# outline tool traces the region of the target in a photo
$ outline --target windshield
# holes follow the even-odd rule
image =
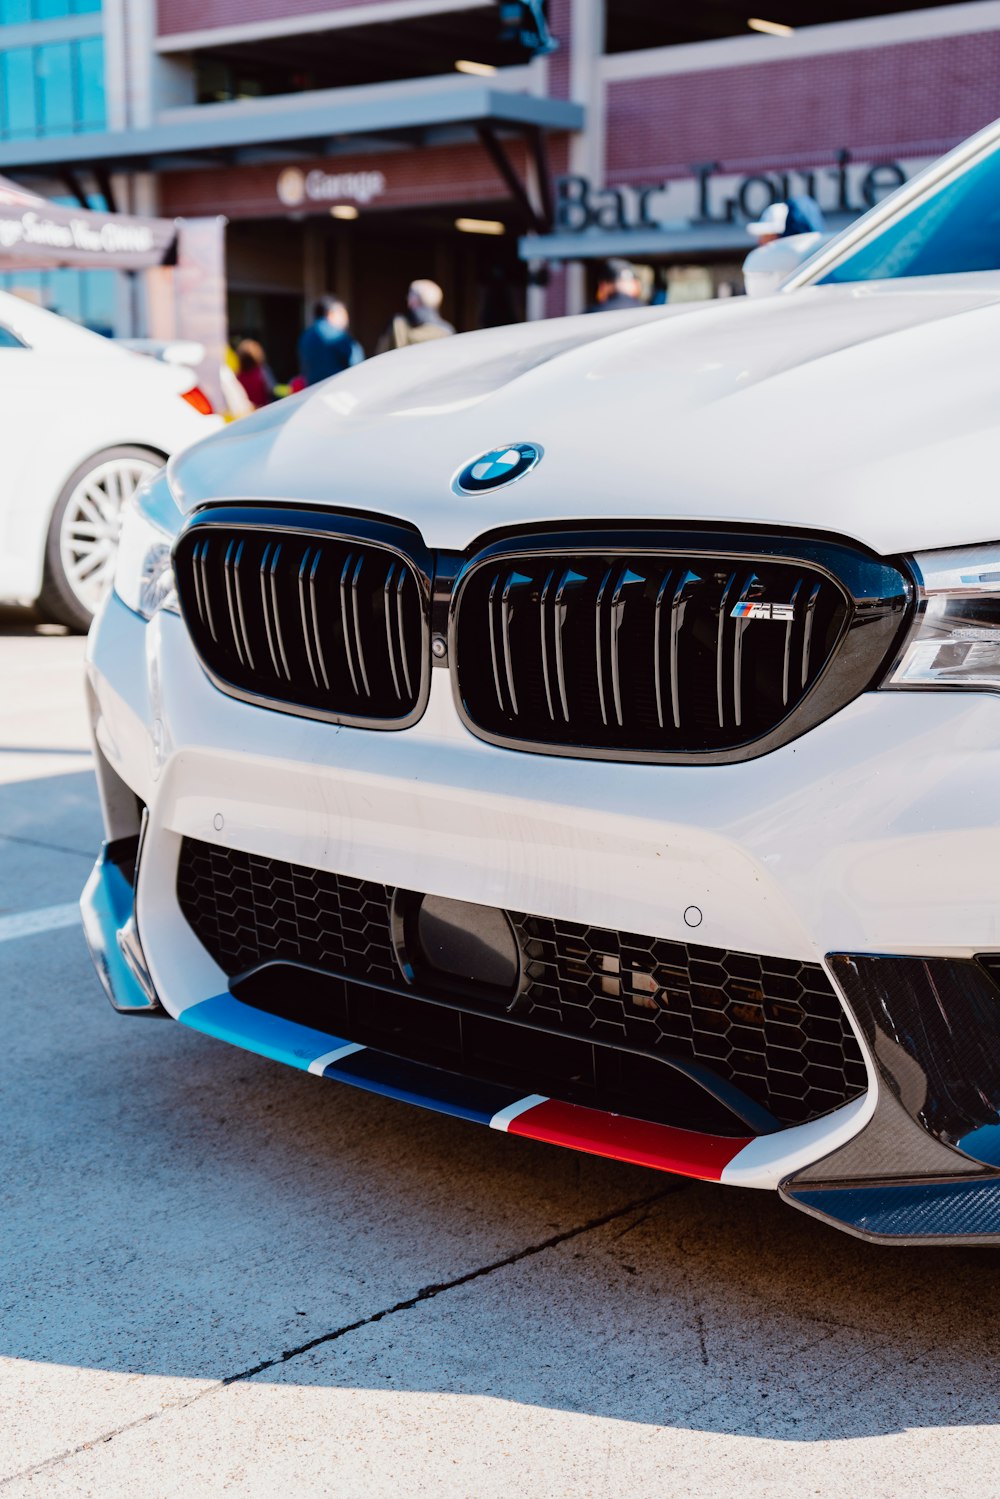
[[[919,202],[818,280],[818,284],[857,282],[904,277],[927,276],[1000,269],[1000,148]]]

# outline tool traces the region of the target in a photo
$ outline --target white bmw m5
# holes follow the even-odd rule
[[[372,361],[194,447],[141,490],[127,508],[115,587],[90,637],[89,684],[107,840],[82,900],[88,940],[112,1004],[124,1014],[162,1016],[293,1066],[516,1134],[709,1180],[778,1191],[793,1206],[876,1242],[1000,1242],[1000,395],[1000,150],[989,132],[824,257],[815,283],[765,301],[583,317],[446,339]]]
[[[121,512],[142,480],[156,472],[166,458],[220,425],[191,372],[160,365],[114,346],[108,340],[12,295],[0,292],[0,589],[0,603],[35,605],[44,617],[84,631],[112,582]]]

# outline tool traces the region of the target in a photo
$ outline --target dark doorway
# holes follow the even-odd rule
[[[273,373],[278,383],[287,383],[297,371],[296,345],[303,325],[303,299],[300,294],[285,292],[229,292],[228,312],[231,341],[252,337],[263,346]]]
[[[443,315],[461,332],[525,318],[526,273],[517,253],[518,227],[507,203],[403,211],[371,210],[348,222],[325,215],[283,219],[231,221],[227,241],[230,325],[233,336],[255,337],[263,344],[278,382],[288,381],[297,371],[296,345],[315,296],[325,291],[341,296],[350,310],[352,332],[370,356],[391,319],[405,309],[407,288],[411,280],[424,276],[438,282],[444,291]],[[504,225],[505,233],[495,234],[460,232],[454,222],[464,216]]]

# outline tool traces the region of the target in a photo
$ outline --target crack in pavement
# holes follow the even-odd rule
[[[74,848],[40,839],[0,832],[0,840],[61,853],[70,854],[93,862],[96,856],[95,852]]]
[[[368,1316],[307,1340],[275,1356],[214,1382],[191,1396],[167,1403],[159,1409],[92,1438],[30,1467],[0,1479],[0,1489],[33,1476],[140,1427],[154,1422],[167,1413],[185,1409],[213,1394],[287,1363],[304,1354],[399,1313],[411,1310],[441,1294],[461,1287],[566,1243],[637,1211],[644,1210],[684,1188],[685,1180],[675,1179],[666,1187],[550,1237],[446,1281],[424,1287],[414,1295]]]

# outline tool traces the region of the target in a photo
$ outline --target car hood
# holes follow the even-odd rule
[[[493,528],[563,520],[705,522],[821,530],[850,536],[882,554],[996,539],[1000,532],[993,492],[1000,463],[1000,279],[992,277],[808,289],[757,303],[747,299],[563,319],[466,335],[384,355],[226,429],[173,461],[170,476],[183,509],[211,500],[258,499],[364,510],[411,521],[431,546],[460,549]],[[451,482],[466,462],[489,449],[521,441],[541,446],[543,461],[516,484],[474,497],[455,495]]]

